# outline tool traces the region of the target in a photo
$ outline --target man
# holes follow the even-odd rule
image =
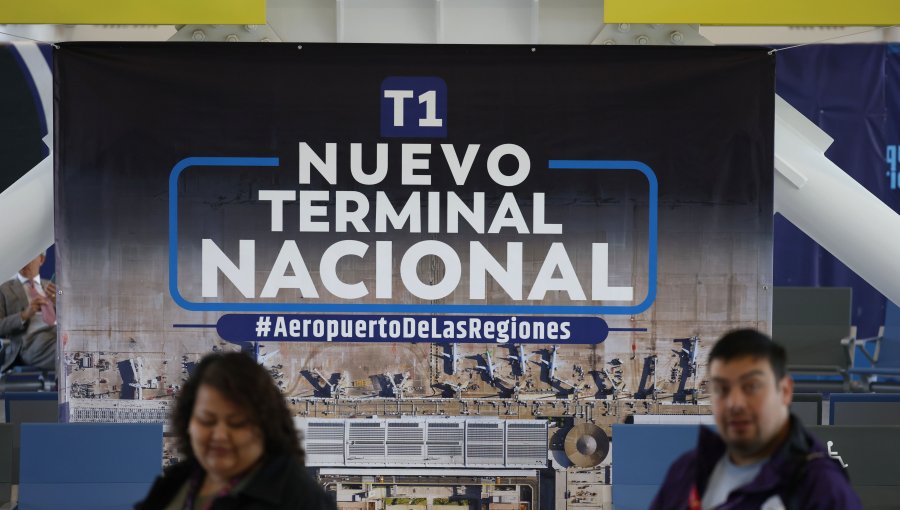
[[[1,353],[0,371],[4,371],[15,365],[24,365],[31,366],[44,370],[54,370],[57,363],[56,340],[57,334],[55,308],[56,286],[51,282],[42,283],[39,274],[39,270],[45,259],[43,252],[26,264],[16,276],[0,285],[0,337],[10,340]]]
[[[672,465],[651,507],[655,509],[725,510],[752,509],[772,510],[781,509],[862,509],[861,503],[850,486],[846,473],[838,463],[829,457],[823,445],[806,431],[798,419],[790,414],[789,407],[792,399],[793,381],[786,373],[786,351],[764,334],[745,328],[728,333],[714,346],[709,356],[709,376],[712,408],[718,432],[702,427],[696,449],[685,454]]]

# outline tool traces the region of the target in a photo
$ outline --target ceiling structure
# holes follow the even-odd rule
[[[827,39],[839,43],[859,43],[900,42],[900,18],[893,0],[859,0],[851,4],[838,0],[723,2],[715,0],[643,0],[493,0],[489,3],[475,0],[241,0],[162,1],[149,4],[132,0],[117,1],[115,8],[102,0],[71,2],[64,0],[34,0],[7,6],[0,19],[0,40],[17,40],[19,36],[49,42],[72,41],[160,41],[172,40],[249,42],[262,41],[526,44],[590,44],[607,25],[626,31],[641,24],[649,26],[690,24],[713,44],[807,44]],[[670,43],[686,44],[682,39]]]

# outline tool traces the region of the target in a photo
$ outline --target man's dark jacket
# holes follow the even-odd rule
[[[268,459],[245,487],[236,493],[218,498],[213,503],[210,510],[292,510],[299,509],[322,510],[331,510],[335,508],[335,503],[314,480],[296,457],[285,454]],[[197,462],[193,460],[177,464],[166,469],[162,477],[157,478],[145,500],[135,506],[135,510],[162,510],[175,496],[183,485],[198,468]]]
[[[777,495],[786,509],[847,510],[862,509],[862,505],[850,485],[847,475],[839,463],[831,458],[821,443],[804,429],[799,420],[792,416],[788,438],[782,446],[763,466],[752,482],[731,492],[726,502],[718,506],[716,510],[728,510],[759,509]],[[692,490],[701,500],[714,467],[726,451],[726,446],[717,433],[706,427],[701,427],[697,448],[683,455],[673,463],[651,506],[651,510],[674,510],[689,509]]]

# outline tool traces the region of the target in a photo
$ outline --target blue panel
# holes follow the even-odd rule
[[[103,484],[93,483],[65,484],[22,484],[19,489],[19,510],[132,510],[135,503],[144,499],[148,492],[153,478],[144,483],[123,483]]]
[[[854,375],[873,375],[888,376],[895,377],[900,376],[900,368],[854,368],[849,371]]]
[[[616,510],[646,510],[650,505],[660,485],[628,485],[614,484],[612,488],[612,499]]]
[[[673,461],[696,445],[699,429],[697,425],[617,424],[612,427],[613,472],[612,476],[614,488],[618,485],[648,485],[656,487],[661,484],[669,467]],[[614,498],[617,510],[619,508],[618,503]],[[655,494],[655,488],[651,491]]]
[[[21,441],[20,481],[21,485],[35,484],[132,483],[149,483],[161,472],[162,460],[162,424],[128,424],[48,423],[44,424],[23,424],[21,430]]]

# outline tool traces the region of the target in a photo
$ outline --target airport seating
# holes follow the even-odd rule
[[[645,510],[649,506],[664,478],[671,463],[682,454],[695,446],[700,425],[614,424],[612,428],[612,446],[613,462],[612,485],[612,502],[616,510]]]
[[[646,509],[658,490],[670,465],[676,458],[696,444],[698,425],[613,425],[612,441],[613,447],[612,502],[616,510]],[[900,426],[831,426],[813,425],[806,427],[828,447],[834,456],[839,455],[849,474],[851,482],[866,510],[878,510],[897,509],[900,501],[900,478],[896,477],[900,469]]]
[[[11,424],[4,423],[0,425],[0,507],[10,502],[13,482],[12,478],[13,456],[13,431],[15,427]]]
[[[900,392],[900,306],[888,301],[885,308],[885,319],[877,337],[865,339],[858,339],[853,342],[855,349],[854,365],[850,370],[850,374],[867,378],[871,390],[882,392]]]
[[[5,419],[7,423],[19,424],[25,422],[57,422],[59,417],[58,392],[32,392],[8,392],[0,393],[0,397],[4,402]]]
[[[897,475],[900,471],[900,441],[896,441],[900,434],[900,426],[832,426],[815,426],[807,428],[821,440],[823,444],[829,447],[833,457],[838,456],[847,469],[852,486],[861,499],[863,508],[867,510],[894,510],[900,507],[900,479]]]
[[[44,375],[38,372],[23,372],[9,371],[0,375],[0,393],[11,392],[34,392],[43,391],[46,387]]]
[[[48,371],[29,366],[15,366],[0,374],[0,393],[11,391],[56,391],[56,375],[55,371]],[[6,351],[5,344],[8,340],[0,339],[0,362],[1,364]]]
[[[13,454],[12,471],[12,482],[17,485],[19,478],[19,473],[20,427],[22,423],[41,422],[56,423],[59,419],[58,392],[32,392],[7,392],[2,395],[4,402],[6,422],[13,425],[13,432],[12,449]]]
[[[862,393],[836,394],[832,393],[829,398],[830,406],[830,424],[838,426],[859,426],[892,425],[900,424],[900,394],[884,394]]]
[[[56,509],[81,510],[107,510],[132,509],[134,504],[145,496],[155,478],[162,470],[162,424],[57,423],[53,424],[22,424],[21,429],[21,472],[17,507],[21,510]]]
[[[807,393],[839,391],[850,391],[849,369],[851,361],[851,351],[847,344],[848,340],[852,335],[851,318],[852,289],[833,287],[773,287],[772,338],[785,347],[788,357],[788,370],[795,376],[795,393]]]
[[[33,370],[22,370],[26,367],[13,367],[8,370],[0,374],[0,393],[8,391],[39,391],[44,389],[45,385],[45,378],[39,371]],[[0,338],[0,365],[2,363],[7,351],[8,340],[4,338]]]
[[[793,396],[793,401],[790,407],[791,412],[798,417],[804,425],[818,425],[822,424],[823,405],[823,399],[821,394],[815,393],[795,393]]]

